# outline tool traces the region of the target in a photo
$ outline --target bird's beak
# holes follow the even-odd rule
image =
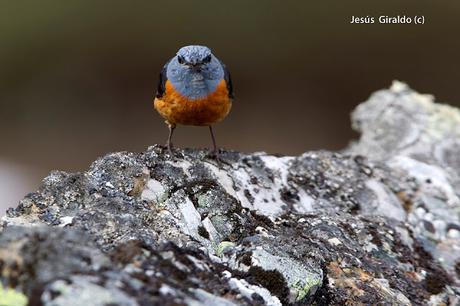
[[[193,71],[200,72],[201,70],[202,65],[201,63],[198,63],[194,64],[190,64],[189,66]]]

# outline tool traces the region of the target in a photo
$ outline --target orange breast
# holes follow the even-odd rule
[[[203,126],[207,126],[220,121],[227,116],[231,108],[232,102],[228,96],[228,92],[225,80],[222,80],[218,85],[215,91],[205,98],[193,100],[186,98],[176,91],[170,81],[166,81],[164,95],[160,98],[155,98],[154,103],[155,108],[170,124],[177,124]]]

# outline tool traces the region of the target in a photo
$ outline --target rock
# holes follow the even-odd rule
[[[412,233],[428,252],[439,261],[452,277],[458,280],[459,274],[455,272],[455,267],[460,261],[460,239],[454,232],[459,230],[460,218],[460,111],[456,108],[446,105],[435,103],[432,95],[422,95],[410,89],[406,84],[394,82],[391,88],[374,93],[368,101],[358,106],[352,115],[353,125],[361,134],[360,140],[350,146],[346,153],[362,155],[379,164],[390,169],[394,177],[399,178],[397,182],[391,184],[395,195],[399,198],[407,215],[402,221],[409,222]],[[409,188],[401,188],[400,180],[405,180],[413,186]]]
[[[417,94],[402,83],[395,83],[390,89],[376,92],[353,112],[353,124],[361,133],[361,139],[342,152],[308,152],[296,157],[271,155],[266,153],[245,154],[231,151],[221,152],[221,164],[207,157],[207,152],[195,149],[177,150],[175,158],[169,158],[164,147],[156,145],[141,153],[113,153],[100,158],[84,173],[53,172],[44,180],[40,190],[27,196],[3,218],[3,229],[0,235],[0,276],[4,288],[0,295],[24,295],[32,305],[338,305],[434,305],[459,303],[460,246],[459,159],[455,153],[460,140],[459,110],[433,102],[430,97]]]

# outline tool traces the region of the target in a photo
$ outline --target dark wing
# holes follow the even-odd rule
[[[224,72],[224,80],[226,81],[227,91],[228,89],[228,94],[231,99],[234,99],[233,91],[233,87],[231,78],[230,73],[226,66],[223,62],[219,60],[221,65],[222,65]]]
[[[165,86],[167,79],[167,74],[166,76],[167,68],[167,67],[170,61],[168,61],[164,66],[161,71],[159,77],[159,81],[156,94],[156,98],[160,98],[164,95],[165,91]]]

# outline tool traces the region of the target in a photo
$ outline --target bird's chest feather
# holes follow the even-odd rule
[[[227,85],[225,80],[220,80],[214,91],[205,97],[196,99],[192,99],[185,97],[176,90],[170,81],[166,81],[165,94],[160,98],[155,99],[154,105],[158,112],[168,121],[175,124],[196,125],[200,126],[209,125],[222,120],[229,113],[231,106],[231,100],[228,95]],[[206,82],[201,78],[191,79],[188,85],[194,88],[206,88]]]

